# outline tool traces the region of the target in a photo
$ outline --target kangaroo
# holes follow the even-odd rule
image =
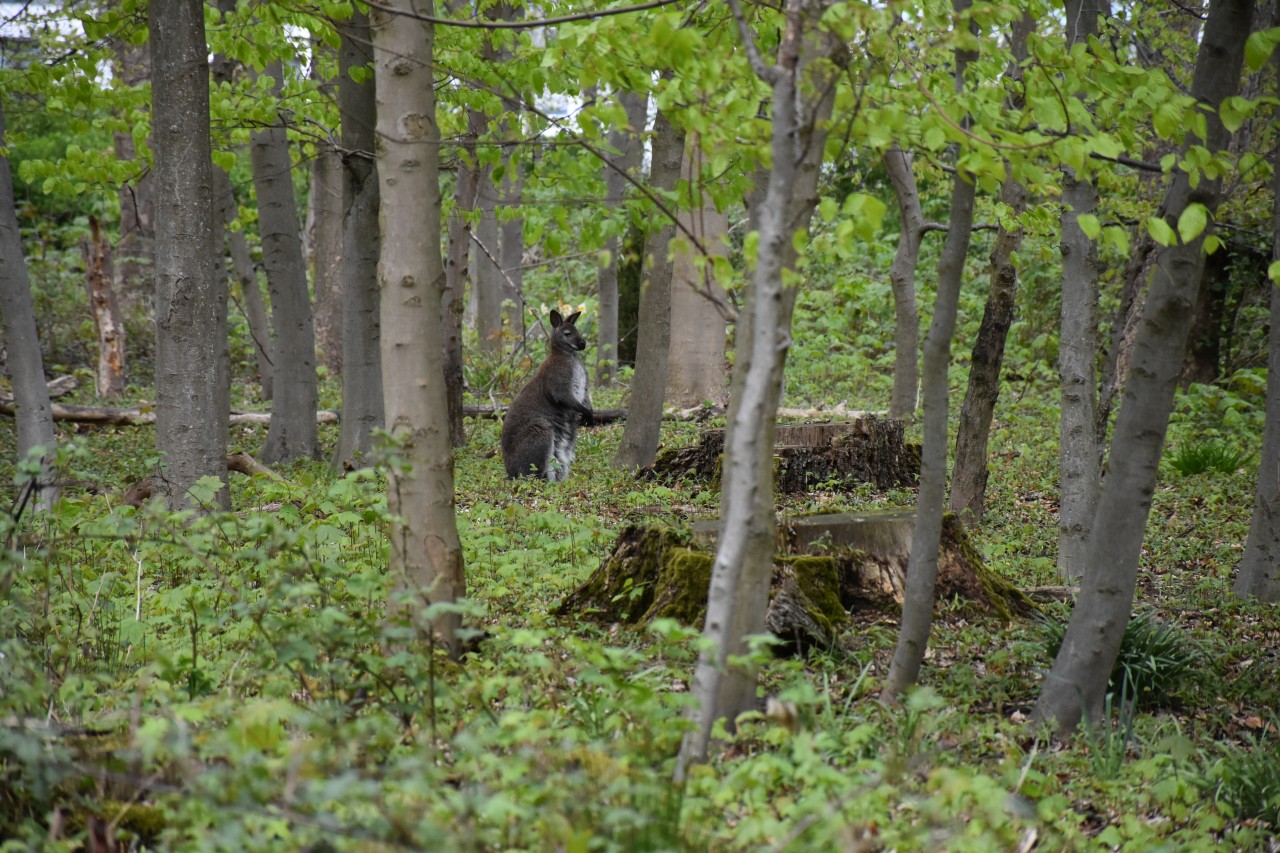
[[[584,426],[593,426],[593,412],[589,395],[586,369],[580,354],[587,344],[574,324],[582,312],[576,312],[565,318],[553,309],[549,314],[552,330],[548,343],[548,355],[533,378],[514,399],[506,414],[501,433],[501,448],[508,477],[533,476],[556,482],[565,480],[575,455],[576,434],[580,416]]]

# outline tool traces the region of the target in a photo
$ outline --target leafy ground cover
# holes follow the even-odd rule
[[[337,478],[318,462],[285,468],[282,483],[233,477],[235,514],[200,519],[120,506],[120,489],[148,472],[152,438],[143,428],[95,428],[74,436],[66,463],[75,480],[59,513],[9,532],[0,606],[0,833],[4,849],[79,849],[94,831],[143,847],[222,850],[752,850],[1275,849],[1280,691],[1280,613],[1231,598],[1229,580],[1248,530],[1253,463],[1183,474],[1170,462],[1152,510],[1137,610],[1158,636],[1133,652],[1127,665],[1159,683],[1158,694],[1135,697],[1118,682],[1111,720],[1068,743],[1053,743],[1026,722],[1067,605],[1046,599],[1044,616],[1006,624],[943,601],[920,688],[902,708],[885,708],[876,698],[897,634],[895,614],[857,621],[836,646],[799,659],[765,659],[762,705],[681,788],[669,782],[699,637],[690,627],[663,621],[641,632],[551,614],[558,602],[597,566],[625,521],[683,522],[716,514],[719,497],[702,484],[641,482],[608,466],[623,427],[585,430],[573,476],[561,485],[504,479],[495,421],[476,421],[458,458],[458,519],[466,556],[475,651],[460,663],[449,663],[403,625],[388,622],[384,485],[374,473]],[[1030,378],[1005,390],[993,430],[989,511],[976,539],[991,567],[1025,588],[1054,584],[1056,414],[1047,385]],[[1196,389],[1180,398],[1169,446],[1219,442],[1247,457],[1261,427],[1257,395]],[[784,499],[786,511],[829,511],[911,503],[911,492],[863,489],[850,494],[818,492]],[[693,444],[698,424],[667,423],[664,443]],[[256,450],[261,429],[238,431],[231,449]],[[797,362],[799,390],[822,384]]]

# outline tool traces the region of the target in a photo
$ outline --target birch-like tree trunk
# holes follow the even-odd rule
[[[317,458],[319,454],[316,417],[318,395],[314,328],[301,237],[301,226],[292,184],[289,145],[285,127],[280,123],[252,133],[251,158],[259,211],[259,227],[263,248],[263,258],[271,299],[271,316],[274,333],[272,419],[260,457],[267,465],[299,458]],[[270,65],[265,73],[274,79],[277,94],[281,89],[282,71],[279,61]]]
[[[342,372],[342,310],[341,277],[343,258],[343,213],[344,209],[342,156],[331,145],[319,145],[312,167],[308,230],[315,296],[314,320],[316,345],[319,358],[332,376]]]
[[[1157,479],[1158,465],[1192,319],[1192,309],[1204,261],[1204,233],[1187,242],[1163,248],[1156,256],[1149,293],[1140,320],[1110,450],[1108,467],[1086,548],[1081,589],[1064,640],[1038,700],[1032,719],[1053,723],[1061,734],[1070,732],[1084,719],[1096,722],[1102,719],[1107,685],[1132,608],[1144,531]],[[1217,116],[1219,105],[1238,90],[1244,51],[1254,7],[1252,0],[1211,0],[1190,89],[1206,114],[1208,133],[1203,143],[1188,132],[1187,144],[1204,144],[1211,151],[1223,150],[1229,137]],[[1187,172],[1174,173],[1160,213],[1173,227],[1191,204],[1201,204],[1211,215],[1219,200],[1221,179],[1200,174],[1194,186]]]
[[[86,269],[86,284],[98,338],[98,356],[95,374],[95,388],[98,396],[113,399],[120,397],[125,390],[125,331],[120,312],[115,287],[115,277],[110,243],[103,234],[96,217],[89,215],[90,236],[82,240],[81,247]]]
[[[691,691],[697,702],[679,754],[675,775],[681,781],[692,764],[706,759],[715,722],[726,717],[731,724],[738,714],[755,706],[756,680],[754,669],[741,661],[749,652],[747,637],[763,633],[774,549],[773,444],[796,290],[796,233],[807,229],[818,198],[817,186],[842,55],[841,43],[819,26],[829,3],[821,0],[793,0],[784,7],[785,22],[774,65],[766,65],[757,50],[754,37],[736,2],[731,4],[754,71],[771,86],[771,163],[762,203],[753,212],[758,232],[758,254],[736,336],[736,353],[722,477],[721,533],[712,572],[704,634],[707,641],[696,665]]]
[[[378,273],[380,247],[378,178],[374,159],[377,117],[373,79],[355,82],[350,70],[367,66],[372,58],[368,13],[356,9],[349,20],[340,24],[338,104],[341,116],[343,209],[342,265],[341,273],[343,372],[342,376],[343,412],[334,462],[335,469],[367,467],[378,431],[384,427],[385,420],[380,343],[380,315]]]
[[[895,418],[909,418],[915,415],[919,391],[919,311],[916,300],[915,273],[925,224],[912,164],[912,156],[895,144],[883,155],[883,164],[894,188],[900,212],[900,233],[895,257],[890,269],[890,279],[895,307],[895,359],[889,416]]]
[[[1084,554],[1101,482],[1101,437],[1098,433],[1097,367],[1098,267],[1096,243],[1078,225],[1079,216],[1093,215],[1097,205],[1097,193],[1091,177],[1066,168],[1063,175],[1061,230],[1062,275],[1061,326],[1058,362],[1061,394],[1059,458],[1060,490],[1058,570],[1063,579],[1076,580],[1082,575]],[[1097,34],[1100,18],[1110,13],[1108,0],[1065,0],[1067,50]]]
[[[444,353],[440,322],[445,275],[441,255],[441,197],[438,166],[440,133],[435,111],[432,25],[406,15],[434,16],[432,0],[390,0],[369,10],[374,52],[377,122],[377,172],[381,187],[380,232],[381,339],[386,421],[404,463],[388,469],[388,510],[392,517],[390,571],[396,583],[390,610],[406,614],[412,623],[429,631],[451,654],[458,654],[456,613],[436,614],[427,622],[423,611],[432,604],[455,602],[466,594],[463,560],[455,519],[454,469],[443,382]]]
[[[17,217],[11,170],[8,158],[3,155],[6,125],[3,108],[0,104],[0,320],[8,353],[8,365],[13,388],[19,461],[24,460],[37,448],[41,449],[41,471],[33,482],[28,501],[30,508],[48,509],[57,498],[52,465],[55,448],[55,430],[26,264]]]
[[[665,402],[682,407],[696,406],[707,400],[720,406],[727,398],[728,380],[725,362],[727,336],[724,292],[711,273],[711,258],[698,258],[699,247],[681,243],[674,253],[672,270],[670,354],[666,382]],[[699,203],[696,196],[691,209],[678,212],[678,218],[709,254],[722,256],[726,253],[727,219],[708,198]],[[700,142],[695,137],[686,146],[682,175],[691,187],[699,188],[701,156]]]
[[[947,472],[948,371],[962,280],[972,227],[975,186],[959,168],[953,179],[949,227],[938,265],[938,278],[934,312],[924,344],[922,379],[923,431],[921,470],[915,523],[913,527],[899,638],[882,693],[884,699],[891,702],[916,683],[931,631]],[[970,50],[955,50],[955,77],[957,93],[963,90],[964,69],[977,55]],[[970,0],[952,0],[958,18],[970,7]]]
[[[648,98],[647,93],[618,92],[618,99],[627,117],[626,126],[616,126],[610,130],[607,140],[610,151],[615,152],[601,168],[605,186],[605,204],[612,212],[622,205],[628,184],[626,174],[638,178],[644,153],[642,139],[645,127]],[[598,385],[606,386],[612,383],[617,370],[619,331],[618,327],[619,307],[618,277],[620,240],[617,236],[610,236],[604,247],[608,262],[599,265],[597,272],[597,285],[599,300],[596,381]]]
[[[974,526],[982,520],[985,506],[985,492],[988,476],[987,460],[990,428],[999,394],[1002,363],[1008,332],[1014,317],[1018,276],[1013,257],[1022,242],[1022,228],[1018,220],[1027,208],[1027,189],[1011,174],[1001,186],[998,232],[990,253],[990,285],[978,335],[971,352],[969,379],[958,426],[949,505],[965,525]],[[1026,14],[1011,26],[1011,60],[1006,73],[1008,91],[1015,93],[1007,99],[1011,111],[1020,111],[1024,103],[1021,94],[1022,65],[1027,57],[1027,39],[1034,27],[1034,19]]]
[[[628,469],[643,467],[653,463],[658,448],[671,336],[672,263],[669,255],[670,243],[675,231],[675,223],[668,221],[647,240],[641,275],[640,313],[635,374],[632,383],[631,399],[622,440],[613,462],[614,467]],[[679,180],[684,151],[685,131],[673,125],[660,110],[655,120],[650,186],[661,195],[674,190]]]
[[[209,113],[209,69],[203,3],[198,0],[152,0],[147,18],[152,51],[153,175],[157,202],[155,257],[157,351],[156,358],[156,416],[157,448],[164,457],[155,488],[173,508],[197,505],[189,489],[202,477],[215,477],[225,484],[229,410],[222,404],[220,361],[225,339],[226,281],[218,276],[216,224],[220,221],[213,186]]]

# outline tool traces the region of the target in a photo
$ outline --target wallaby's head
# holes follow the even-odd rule
[[[586,348],[586,341],[576,328],[575,323],[581,314],[580,310],[565,318],[556,310],[551,310],[550,315],[552,330],[550,342],[552,350],[559,350],[569,353],[579,352]]]

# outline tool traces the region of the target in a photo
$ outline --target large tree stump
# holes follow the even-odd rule
[[[919,480],[920,446],[905,444],[903,421],[866,415],[847,422],[810,424],[781,424],[776,427],[775,450],[775,488],[780,493],[799,493],[817,488],[849,489],[868,482],[879,489],[912,486]],[[669,479],[688,476],[718,484],[725,435],[723,428],[703,431],[697,447],[662,450],[653,465],[641,471],[641,476]]]
[[[775,560],[766,626],[791,649],[831,646],[852,615],[898,611],[902,604],[915,510],[895,509],[870,512],[784,518],[779,521],[778,554]],[[689,532],[660,527],[627,526],[610,555],[584,584],[566,598],[556,611],[558,615],[576,614],[604,623],[647,624],[658,618],[672,618],[696,628],[703,622],[719,521],[697,522]],[[960,612],[993,614],[1005,620],[1037,609],[1026,595],[986,567],[956,518],[949,514],[944,521],[938,570],[937,599],[963,603]]]

